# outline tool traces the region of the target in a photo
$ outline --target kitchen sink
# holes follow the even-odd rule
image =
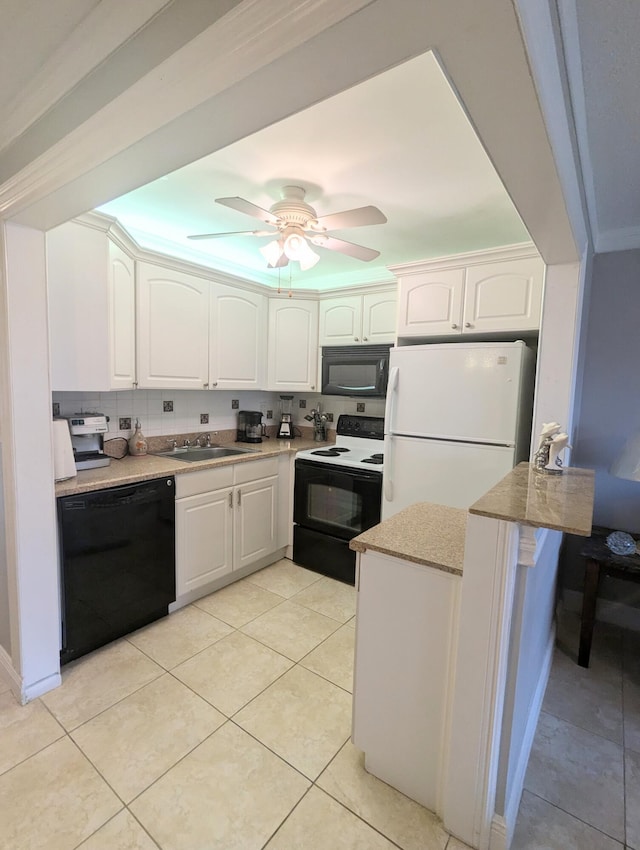
[[[255,450],[223,447],[206,447],[190,446],[188,447],[182,447],[165,451],[149,453],[155,456],[164,457],[187,462],[194,462],[218,459],[238,455],[250,453],[255,453]]]

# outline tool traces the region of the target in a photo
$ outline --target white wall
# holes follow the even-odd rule
[[[6,264],[4,277],[6,322],[8,330],[5,346],[7,384],[3,386],[3,466],[7,484],[5,512],[9,554],[9,583],[15,586],[15,600],[10,600],[19,613],[12,609],[12,624],[16,638],[12,648],[12,666],[22,680],[22,699],[29,699],[59,683],[59,591],[54,486],[52,478],[52,455],[44,234],[37,230],[7,223],[4,230]]]
[[[11,628],[9,596],[8,565],[6,544],[4,493],[4,482],[2,458],[3,447],[0,441],[0,646],[11,656]]]

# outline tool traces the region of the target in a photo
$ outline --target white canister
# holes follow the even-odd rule
[[[56,482],[65,480],[76,476],[77,475],[68,421],[65,419],[57,419],[52,421],[53,441],[54,467],[54,478]]]

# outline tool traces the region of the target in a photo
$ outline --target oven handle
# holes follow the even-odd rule
[[[395,422],[395,412],[397,400],[397,390],[399,379],[399,368],[395,366],[390,369],[385,408],[384,462],[384,497],[386,501],[393,502],[393,437]]]

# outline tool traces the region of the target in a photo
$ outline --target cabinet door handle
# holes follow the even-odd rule
[[[209,384],[207,383],[203,383],[203,388],[208,388],[209,386]]]
[[[138,383],[137,381],[133,381],[132,384],[133,387],[136,388],[138,387]]]
[[[241,504],[241,490],[238,490],[237,493],[237,506],[239,507]]]
[[[465,326],[466,328],[470,328],[473,327],[471,323],[469,322],[465,322]]]
[[[218,383],[217,381],[213,382],[211,384],[212,387],[217,387]]]
[[[364,336],[366,337],[363,337],[363,341],[366,341],[364,342],[368,341],[368,337]]]
[[[452,323],[451,328],[453,329],[457,329],[458,327],[459,326],[455,323]]]
[[[229,496],[229,507],[232,508],[233,508],[233,493],[234,492],[230,491]]]
[[[315,390],[315,385],[311,385],[310,388],[311,390]]]
[[[358,337],[354,337],[354,341],[358,342],[359,340],[359,338]]]

